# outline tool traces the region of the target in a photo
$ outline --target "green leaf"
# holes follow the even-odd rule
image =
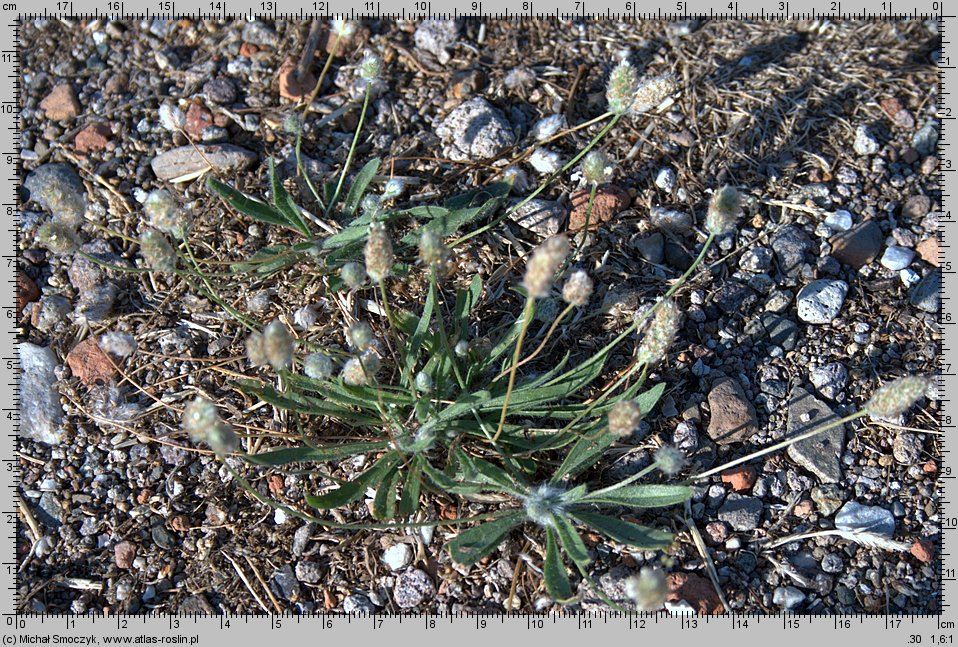
[[[299,208],[292,200],[275,171],[274,161],[270,157],[268,168],[274,206],[280,212],[287,222],[287,226],[295,229],[307,236],[311,233],[299,213]]]
[[[614,540],[633,547],[644,550],[658,550],[667,548],[673,542],[673,535],[668,532],[643,526],[605,515],[573,509],[570,514],[587,526],[605,535]]]
[[[251,455],[247,454],[243,458],[250,463],[263,466],[280,466],[297,462],[318,462],[336,460],[347,457],[355,456],[383,449],[388,446],[388,441],[371,441],[373,442],[353,443],[323,447],[315,447],[307,446],[287,448]]]
[[[522,522],[523,516],[521,512],[514,512],[495,520],[483,523],[475,527],[462,532],[447,544],[452,558],[459,563],[465,565],[474,564],[488,554],[497,547],[508,533]]]
[[[450,210],[439,207],[428,207],[424,210],[418,211],[408,210],[402,213],[412,215],[423,215],[431,219],[421,227],[411,232],[401,239],[402,243],[409,246],[415,245],[425,230],[434,232],[444,238],[451,236],[463,226],[492,212],[497,208],[500,202],[500,198],[496,197],[488,200],[480,206]]]
[[[376,492],[373,503],[372,510],[373,517],[377,519],[389,519],[395,516],[396,508],[396,488],[402,477],[402,473],[397,466],[388,471],[376,486]]]
[[[473,494],[483,491],[483,486],[473,483],[466,483],[458,481],[448,475],[444,472],[435,468],[427,461],[423,461],[422,468],[423,474],[435,491],[443,493],[464,494]]]
[[[655,484],[648,485],[636,485],[623,487],[606,492],[596,492],[581,498],[579,502],[643,508],[664,507],[682,503],[691,497],[692,492],[690,487],[681,485]]]
[[[212,177],[208,177],[207,182],[208,189],[219,196],[236,211],[259,221],[280,226],[291,228],[301,233],[299,229],[289,223],[282,213],[266,204],[253,199],[224,183],[219,181]]]
[[[571,522],[565,516],[558,514],[554,514],[553,518],[555,525],[555,529],[563,548],[568,556],[577,564],[581,566],[587,565],[591,560],[587,549],[580,536]]]
[[[572,592],[567,571],[561,560],[555,534],[552,528],[546,528],[546,553],[543,571],[544,580],[547,591],[552,598],[560,602],[566,601],[572,598]]]
[[[411,378],[419,357],[419,353],[428,332],[435,301],[435,291],[432,289],[428,289],[423,311],[404,351],[406,355],[405,361],[408,374]]]
[[[551,483],[556,484],[568,475],[574,475],[592,466],[611,445],[616,441],[617,437],[606,430],[593,436],[583,436],[576,442],[550,480]]]
[[[464,452],[460,451],[459,453],[460,462],[464,468],[473,472],[476,481],[488,483],[509,492],[517,492],[517,486],[514,480],[505,470],[483,459],[477,458],[470,456]]]
[[[451,210],[460,209],[472,206],[477,199],[485,201],[491,198],[503,198],[508,196],[511,189],[512,183],[508,181],[503,180],[494,183],[486,187],[466,192],[450,198],[446,201],[445,206]]]
[[[472,280],[468,289],[458,291],[457,295],[455,309],[456,327],[456,334],[461,337],[463,331],[467,331],[470,324],[470,315],[478,302],[482,292],[483,286],[481,278],[478,274]]]
[[[363,196],[378,170],[381,163],[380,158],[375,158],[365,164],[355,177],[345,200],[343,212],[348,216],[352,217],[357,211]]]
[[[318,509],[330,509],[342,506],[360,498],[368,487],[376,485],[394,468],[402,461],[401,457],[395,452],[389,452],[381,457],[371,468],[352,481],[344,484],[336,489],[321,495],[305,495],[306,502],[311,506]]]
[[[248,260],[231,264],[231,270],[235,272],[252,272],[263,275],[267,275],[291,266],[299,260],[300,254],[291,247],[286,245],[275,245],[262,248],[253,254]]]
[[[401,498],[397,512],[401,516],[408,516],[414,514],[418,506],[421,488],[421,481],[422,465],[426,459],[421,455],[417,455],[412,459],[406,476]]]

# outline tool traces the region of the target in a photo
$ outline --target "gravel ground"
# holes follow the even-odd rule
[[[665,291],[701,248],[704,207],[713,188],[732,183],[750,198],[747,220],[708,254],[705,269],[679,295],[686,323],[669,357],[652,377],[669,387],[641,442],[619,448],[594,478],[628,475],[647,464],[656,445],[674,441],[702,468],[745,455],[823,419],[852,412],[882,383],[900,375],[934,373],[940,343],[937,155],[937,25],[919,22],[508,22],[422,23],[366,22],[333,63],[306,127],[303,152],[314,174],[341,168],[358,117],[355,110],[319,129],[318,119],[351,99],[355,65],[369,48],[385,58],[385,89],[371,106],[355,159],[383,156],[388,173],[413,178],[408,203],[428,203],[495,178],[498,160],[516,159],[533,141],[539,119],[557,114],[573,125],[602,114],[607,73],[622,55],[646,73],[674,72],[680,86],[671,104],[648,117],[621,122],[603,145],[620,169],[601,194],[602,224],[588,237],[587,265],[597,284],[592,318],[561,329],[560,346],[582,359],[629,324],[633,311]],[[24,422],[20,591],[21,610],[44,612],[434,611],[503,609],[521,550],[529,540],[533,565],[541,564],[540,537],[516,534],[479,567],[453,565],[442,545],[455,531],[337,533],[286,518],[243,493],[220,462],[179,430],[179,411],[197,393],[207,395],[262,448],[282,444],[295,422],[237,391],[236,377],[258,374],[244,359],[245,329],[219,307],[165,275],[122,272],[141,262],[137,244],[146,192],[167,187],[192,216],[195,253],[202,259],[236,262],[288,234],[229,212],[196,181],[168,182],[212,162],[221,178],[256,196],[266,192],[265,160],[274,156],[287,176],[294,137],[283,128],[295,91],[279,68],[300,56],[310,25],[293,22],[77,22],[36,20],[22,26],[24,212],[18,296],[24,330]],[[934,392],[899,419],[861,421],[699,484],[687,511],[665,510],[646,520],[678,532],[671,555],[671,605],[684,601],[700,611],[848,613],[931,613],[939,611],[937,479],[940,463]],[[460,281],[479,273],[489,287],[507,285],[538,237],[582,218],[576,182],[567,176],[543,195],[546,217],[497,229],[468,243],[457,255]],[[339,304],[307,262],[271,279],[224,277],[218,287],[226,300],[264,324],[313,303],[320,313],[310,338],[341,338]],[[662,555],[629,551],[595,536],[593,574],[609,597],[622,599],[625,578]],[[118,269],[47,252],[36,242],[36,230],[54,214],[79,225],[84,250]],[[260,490],[295,506],[320,483],[313,477],[249,469],[229,458]],[[517,580],[517,605],[525,611],[550,608],[538,573],[526,567]],[[426,496],[421,518],[479,513],[495,507]],[[114,365],[96,342],[107,331],[134,335],[137,352]],[[830,533],[772,547],[768,540],[833,529],[849,532],[867,526],[886,540],[872,546]],[[564,161],[579,151],[595,128],[546,145]],[[506,297],[484,305],[483,322],[501,323],[521,306]],[[547,153],[520,163],[533,185],[550,161]],[[398,303],[416,303],[422,289],[411,281],[394,289]],[[482,136],[466,141],[462,119],[484,116]],[[704,542],[724,600],[710,581],[696,535]],[[590,587],[580,583],[583,609],[600,606]],[[335,513],[347,520],[368,518],[365,505]],[[323,420],[310,433],[336,436],[336,425]]]

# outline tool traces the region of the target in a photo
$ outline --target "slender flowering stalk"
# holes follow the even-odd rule
[[[865,405],[864,410],[868,415],[884,418],[892,418],[900,415],[909,409],[926,391],[930,383],[929,378],[917,376],[905,376],[897,379],[879,388]]]

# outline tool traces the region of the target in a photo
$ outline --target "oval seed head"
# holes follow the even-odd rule
[[[583,160],[582,167],[583,178],[587,184],[601,184],[608,181],[611,177],[614,171],[614,165],[608,155],[601,151],[595,150],[591,150]]]
[[[136,351],[137,347],[135,338],[131,335],[121,332],[109,332],[102,335],[99,340],[99,345],[102,350],[117,357],[125,358],[130,356]]]
[[[361,78],[368,82],[373,82],[378,80],[381,76],[383,68],[383,60],[377,56],[368,53],[359,64],[359,74]]]
[[[269,360],[266,354],[263,337],[261,333],[257,332],[253,332],[246,338],[246,344],[247,354],[251,364],[255,367],[265,366],[269,364]]]
[[[432,391],[434,384],[432,376],[424,371],[419,371],[415,378],[415,385],[417,390],[424,393]]]
[[[148,216],[153,227],[174,237],[183,238],[187,228],[187,222],[185,216],[169,191],[161,189],[149,193],[144,203],[144,210]]]
[[[356,32],[356,23],[350,21],[339,19],[333,19],[331,22],[331,31],[333,35],[344,40],[349,40]]]
[[[198,396],[185,407],[183,417],[183,426],[189,433],[194,442],[205,442],[218,454],[222,455],[239,449],[239,439],[232,427],[220,419],[215,405],[203,398]]]
[[[382,365],[379,355],[374,350],[370,349],[363,352],[360,356],[360,360],[369,378],[374,378],[379,371]]]
[[[523,498],[523,503],[527,517],[536,524],[545,527],[554,525],[554,515],[562,513],[566,505],[565,496],[565,490],[548,484],[544,483],[529,490]]]
[[[304,358],[303,368],[305,375],[310,378],[316,380],[324,380],[329,378],[333,372],[333,363],[331,358],[327,355],[321,352],[315,352]]]
[[[538,299],[549,296],[554,276],[571,250],[568,238],[564,235],[556,235],[548,238],[536,248],[527,264],[523,284],[527,291],[530,298]]]
[[[341,373],[341,377],[346,384],[354,386],[361,386],[367,383],[366,373],[359,358],[350,358],[345,364]]]
[[[420,238],[419,245],[419,257],[421,262],[428,267],[434,267],[439,269],[448,263],[450,255],[449,249],[445,246],[442,236],[435,232],[428,230],[424,230]]]
[[[379,283],[389,276],[394,262],[394,256],[393,247],[384,223],[373,223],[370,228],[364,252],[366,265],[366,272],[373,282]]]
[[[653,109],[659,105],[675,91],[676,87],[675,78],[670,73],[642,80],[636,88],[630,110],[634,114],[643,113]]]
[[[286,133],[294,135],[298,135],[302,131],[303,123],[302,115],[294,112],[287,115],[284,119],[283,126]]]
[[[621,400],[614,405],[608,412],[608,423],[609,431],[614,435],[620,438],[625,438],[629,436],[638,429],[642,419],[642,413],[641,408],[635,400]]]
[[[175,270],[176,262],[176,253],[164,235],[157,230],[147,229],[140,235],[140,250],[144,260],[150,269],[163,272],[171,272]]]
[[[622,61],[612,70],[607,84],[606,95],[610,111],[619,114],[627,113],[633,102],[635,93],[638,87],[638,74],[634,67],[627,61]]]
[[[865,405],[864,409],[869,415],[884,418],[894,418],[905,412],[920,399],[930,385],[930,381],[927,377],[915,376],[905,376],[897,379],[880,387]]]
[[[686,458],[682,451],[671,445],[663,445],[654,453],[654,461],[656,468],[669,476],[674,476],[681,472],[686,466]]]
[[[76,232],[70,227],[60,222],[55,221],[51,221],[42,225],[37,232],[37,238],[40,243],[55,255],[64,255],[76,251],[79,245],[79,241]]]
[[[343,281],[350,289],[357,289],[365,283],[367,276],[364,266],[357,262],[351,261],[346,263],[341,267],[340,274]]]
[[[372,342],[374,336],[372,330],[369,325],[364,322],[355,322],[348,328],[348,338],[351,345],[357,350],[361,352],[367,350]]]
[[[457,357],[464,358],[468,356],[470,348],[468,341],[458,341],[454,348],[454,352]]]
[[[593,291],[593,282],[584,270],[577,270],[571,274],[564,285],[562,295],[564,300],[568,303],[577,307],[582,307],[586,305]]]
[[[652,365],[662,360],[672,344],[681,324],[681,313],[675,302],[671,298],[660,303],[653,314],[650,322],[646,322],[643,335],[637,351],[637,362]]]
[[[388,181],[385,185],[381,196],[383,200],[388,200],[396,198],[400,196],[405,192],[406,184],[404,180],[393,178]]]
[[[706,228],[709,233],[717,236],[729,233],[734,227],[736,223],[742,216],[741,197],[737,190],[729,186],[725,186],[714,193],[709,204],[706,220]]]
[[[270,366],[277,371],[289,369],[292,364],[294,345],[294,340],[285,326],[277,319],[266,326],[262,334],[262,342],[263,350]]]
[[[626,582],[626,593],[633,601],[640,611],[652,612],[661,609],[665,602],[668,589],[667,579],[665,573],[658,569],[654,569],[647,566],[641,569],[639,575],[629,578]]]

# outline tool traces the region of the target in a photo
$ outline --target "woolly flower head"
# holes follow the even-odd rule
[[[729,186],[725,186],[714,193],[709,204],[706,220],[706,229],[712,234],[718,236],[728,233],[734,228],[735,224],[742,216],[741,198],[737,190]]]
[[[608,416],[608,425],[610,433],[620,438],[624,438],[630,436],[634,431],[638,429],[641,422],[643,413],[638,403],[634,400],[621,400],[614,405],[609,411]]]
[[[246,343],[248,356],[253,366],[270,366],[277,371],[290,368],[292,364],[294,345],[294,341],[286,327],[277,319],[265,327],[262,333],[254,332],[247,338]]]
[[[654,569],[646,566],[642,568],[639,574],[630,578],[626,582],[626,593],[633,601],[640,611],[652,612],[661,609],[666,599],[668,588],[667,579],[665,573],[658,569]]]
[[[232,427],[227,423],[221,420],[215,405],[203,398],[198,396],[185,407],[182,421],[183,427],[190,435],[194,442],[205,442],[218,454],[225,454],[237,450],[239,446],[239,439]]]
[[[522,499],[526,514],[529,519],[540,526],[547,527],[554,525],[554,515],[562,512],[567,504],[566,497],[566,491],[547,483],[543,483],[530,489],[528,493]]]
[[[905,376],[879,387],[863,408],[869,415],[884,418],[893,418],[902,414],[921,398],[931,383],[928,378],[919,376]]]
[[[671,445],[663,445],[654,453],[654,463],[657,469],[669,476],[675,476],[685,468],[687,461],[685,455],[677,448]]]
[[[584,181],[589,184],[601,184],[608,181],[611,177],[614,171],[614,165],[608,155],[601,151],[596,150],[592,150],[584,158],[582,164],[582,173]]]
[[[635,92],[638,87],[638,73],[628,61],[622,61],[612,70],[607,84],[606,95],[610,111],[618,114],[622,114],[628,111],[633,103]]]
[[[333,369],[333,362],[329,356],[321,352],[314,352],[305,358],[303,364],[303,370],[306,376],[315,380],[323,380],[327,379],[332,375]]]
[[[383,189],[382,195],[382,199],[387,200],[396,198],[402,195],[406,188],[406,183],[403,179],[394,178],[387,181]]]
[[[169,191],[161,189],[150,192],[143,204],[144,210],[148,216],[153,227],[165,233],[182,239],[187,228],[187,222],[186,217]]]
[[[369,379],[373,379],[381,366],[381,362],[378,356],[372,352],[367,352],[359,357],[354,357],[347,361],[342,370],[341,377],[346,384],[354,386],[361,386],[367,384]]]
[[[121,332],[109,332],[102,335],[99,340],[99,344],[101,349],[106,352],[117,357],[125,358],[131,356],[136,350],[137,346],[135,338],[129,334]]]
[[[548,238],[536,248],[527,264],[523,284],[527,291],[530,298],[538,299],[547,297],[551,289],[554,277],[570,251],[569,239],[564,235],[556,235]]]
[[[394,254],[391,240],[384,224],[379,222],[371,224],[364,251],[367,273],[374,282],[379,283],[389,276],[394,262]]]
[[[360,77],[364,80],[369,83],[379,80],[382,74],[383,68],[383,62],[381,58],[372,54],[367,54],[360,63],[358,69]]]
[[[289,134],[297,135],[302,131],[303,125],[303,117],[298,113],[290,113],[284,118],[283,125],[284,131]]]
[[[458,357],[462,358],[466,358],[469,353],[470,347],[468,341],[463,340],[456,343],[454,347],[454,354]]]
[[[381,211],[383,199],[379,196],[374,194],[368,194],[361,199],[360,207],[363,214],[372,217],[374,217]]]
[[[367,274],[365,269],[361,263],[351,261],[344,264],[341,268],[340,275],[344,283],[351,289],[356,289],[362,286],[367,279]]]
[[[176,262],[176,254],[172,246],[163,234],[153,229],[147,229],[140,234],[140,252],[149,268],[161,272],[171,272],[175,270]]]
[[[432,376],[428,373],[424,371],[419,371],[415,377],[415,387],[420,392],[428,392],[432,391],[434,384]]]
[[[339,19],[333,19],[330,25],[331,33],[335,36],[344,40],[349,40],[356,32],[357,28],[356,23],[350,21]]]
[[[55,221],[51,221],[42,225],[37,232],[37,236],[38,242],[56,255],[62,255],[75,252],[79,245],[79,241],[76,232],[70,227],[60,222]]]
[[[442,236],[433,231],[425,230],[420,237],[419,246],[419,258],[422,263],[428,267],[439,269],[444,269],[448,263],[450,258],[450,250],[445,246]]]
[[[575,270],[569,277],[563,287],[562,297],[568,303],[577,307],[582,307],[587,304],[593,291],[593,282],[584,270]]]
[[[673,299],[669,298],[659,304],[652,316],[651,320],[645,323],[642,337],[637,352],[637,359],[639,363],[654,364],[662,359],[672,344],[681,324],[681,312]]]
[[[355,322],[348,328],[348,338],[351,345],[359,351],[366,351],[370,346],[374,337],[373,332],[369,325],[364,322]]]

